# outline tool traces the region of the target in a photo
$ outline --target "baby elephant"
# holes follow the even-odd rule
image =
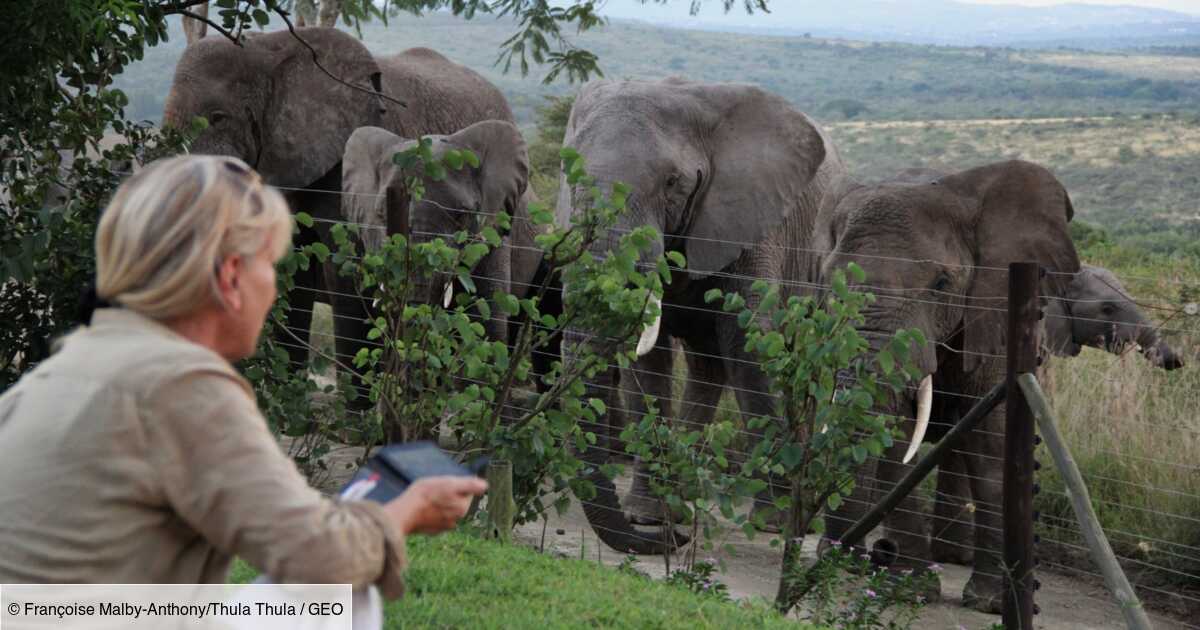
[[[360,225],[361,238],[368,252],[382,244],[388,225],[401,225],[405,214],[413,242],[427,241],[440,237],[452,243],[454,234],[462,229],[476,235],[483,227],[492,226],[502,235],[502,243],[478,263],[472,275],[477,294],[491,300],[495,291],[509,292],[514,280],[525,286],[533,275],[539,260],[528,253],[534,251],[526,206],[529,167],[526,146],[518,129],[509,122],[493,120],[476,123],[448,136],[431,135],[433,157],[440,159],[450,150],[469,150],[479,158],[479,167],[465,165],[459,170],[449,170],[442,181],[426,180],[424,198],[412,205],[404,184],[405,173],[393,160],[393,155],[415,147],[417,140],[404,138],[378,127],[358,127],[347,141],[343,158],[343,180],[342,219]],[[449,277],[418,286],[418,300],[448,304],[455,286]],[[491,319],[483,324],[490,338],[500,340],[507,338],[505,313],[493,304]],[[504,211],[512,218],[510,233],[495,224],[496,214]]]
[[[1129,344],[1135,343],[1154,366],[1169,370],[1184,367],[1181,356],[1161,338],[1156,329],[1110,270],[1084,264],[1072,280],[1065,300],[1049,299],[1046,309],[1046,344],[1051,353],[1058,356],[1077,356],[1084,345],[1105,349],[1111,352],[1120,352]]]

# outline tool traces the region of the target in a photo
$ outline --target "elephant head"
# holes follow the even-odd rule
[[[752,85],[694,83],[671,79],[659,82],[601,81],[588,84],[579,94],[568,121],[564,145],[576,149],[584,158],[587,171],[603,189],[621,181],[631,187],[626,210],[606,241],[602,238],[596,248],[599,255],[610,250],[620,236],[639,226],[653,226],[661,236],[645,257],[653,261],[665,250],[680,250],[687,256],[688,279],[702,279],[729,266],[780,224],[803,195],[826,156],[826,142],[815,124],[783,99]],[[591,201],[586,191],[560,183],[556,217],[560,225],[567,225],[571,216]],[[651,347],[658,330],[657,321],[639,342],[639,354]]]
[[[470,150],[480,159],[478,169],[465,164],[461,170],[448,169],[442,181],[425,180],[425,196],[411,208],[403,170],[392,159],[394,155],[413,148],[419,140],[405,139],[377,126],[356,129],[346,144],[342,162],[343,197],[342,216],[348,221],[362,225],[362,238],[367,250],[380,247],[391,216],[393,225],[398,224],[397,215],[408,213],[412,238],[417,242],[440,237],[448,239],[461,230],[476,233],[501,211],[513,216],[528,185],[529,167],[525,141],[513,123],[493,120],[477,123],[449,136],[430,136],[434,157],[440,159],[450,150]],[[425,299],[432,300],[449,296],[450,284],[436,283],[426,289]],[[387,190],[393,190],[389,206]]]
[[[192,152],[238,156],[260,172],[269,184],[284,187],[306,187],[337,167],[346,139],[359,126],[379,124],[384,108],[378,96],[381,72],[374,58],[356,38],[335,29],[310,28],[296,31],[303,42],[285,30],[245,38],[239,46],[222,37],[205,37],[188,46],[179,62],[164,111],[163,122],[166,126],[184,127],[196,116],[204,116],[210,125],[192,143]]]
[[[1003,366],[992,358],[1005,355],[1005,305],[1008,292],[1008,266],[1010,262],[1034,261],[1053,271],[1043,282],[1043,290],[1052,296],[1065,296],[1071,275],[1080,267],[1067,227],[1074,211],[1065,189],[1050,172],[1032,163],[1011,160],[932,179],[927,171],[897,182],[851,188],[839,198],[827,200],[817,219],[817,249],[828,252],[821,265],[824,279],[853,261],[866,271],[866,289],[876,294],[876,302],[865,311],[863,330],[875,348],[899,329],[918,328],[930,342],[913,355],[918,369],[936,379],[963,379],[983,368],[996,374],[983,377],[993,385]],[[911,457],[924,434],[928,419],[927,404],[925,418],[919,419],[905,460]],[[912,396],[891,412],[912,418]]]
[[[1171,370],[1183,367],[1184,363],[1180,355],[1161,338],[1153,325],[1119,281],[1109,270],[1084,264],[1068,285],[1067,294],[1060,300],[1050,300],[1047,307],[1046,328],[1046,343],[1053,353],[1064,356],[1077,356],[1084,345],[1119,353],[1130,343],[1139,344],[1143,353],[1156,367]]]

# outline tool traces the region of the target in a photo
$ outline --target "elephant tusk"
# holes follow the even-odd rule
[[[909,447],[902,461],[906,465],[916,453],[927,431],[931,409],[932,397],[932,375],[926,375],[919,385],[916,425]]]
[[[446,283],[443,294],[443,308],[448,309],[451,305],[453,298],[453,281],[451,281]]]
[[[657,342],[661,326],[661,299],[651,294],[651,301],[660,308],[660,313],[650,325],[645,328],[640,337],[637,345],[636,352],[637,356],[641,357],[649,353]]]

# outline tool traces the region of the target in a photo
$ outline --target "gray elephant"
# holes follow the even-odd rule
[[[1070,280],[1081,268],[1067,227],[1074,211],[1065,188],[1048,170],[1031,163],[1011,160],[915,183],[903,181],[850,187],[823,206],[818,219],[816,249],[829,252],[821,263],[823,279],[854,261],[866,271],[866,286],[878,299],[866,312],[862,330],[875,347],[900,329],[919,328],[930,342],[915,352],[914,361],[936,391],[931,412],[920,413],[916,392],[910,392],[880,411],[916,420],[903,424],[908,440],[899,440],[877,462],[876,475],[885,488],[899,480],[910,467],[906,462],[925,433],[935,440],[981,396],[1005,377],[1007,269],[1010,262],[1033,261],[1052,271],[1042,282],[1042,294],[1052,298],[1069,296]],[[975,555],[972,574],[964,589],[963,604],[988,612],[1000,612],[1002,589],[1002,525],[999,510],[977,509],[973,514]],[[999,406],[960,445],[972,501],[979,506],[1001,506],[1002,470],[996,463],[1003,454],[1004,406]],[[895,568],[926,572],[931,561],[930,544],[916,497],[911,496],[885,519],[886,536],[898,547]],[[826,540],[835,540],[876,501],[871,487],[863,483],[841,509],[826,515]],[[942,422],[929,422],[929,414]]]
[[[1184,367],[1184,362],[1178,352],[1159,336],[1154,326],[1112,272],[1100,267],[1084,265],[1071,281],[1062,299],[1048,299],[1044,312],[1045,333],[1044,344],[1051,355],[1063,357],[1078,356],[1083,346],[1090,346],[1116,353],[1122,352],[1128,345],[1136,344],[1152,365],[1168,371]],[[970,490],[961,453],[951,453],[939,468],[936,499],[931,534],[932,558],[939,562],[969,564],[973,559],[970,519],[965,518],[972,509]]]
[[[626,210],[608,236],[596,245],[597,255],[609,251],[620,236],[639,226],[654,226],[659,234],[643,264],[671,249],[686,254],[687,270],[675,270],[663,297],[661,318],[638,341],[639,358],[624,383],[613,368],[589,384],[591,395],[607,399],[607,423],[618,424],[618,387],[657,396],[661,414],[678,422],[704,422],[711,418],[723,386],[733,386],[743,415],[762,416],[774,413],[768,382],[756,359],[745,351],[745,338],[735,319],[704,301],[705,292],[714,288],[749,296],[753,277],[780,282],[806,280],[815,271],[815,260],[806,259],[817,209],[826,193],[845,177],[845,169],[833,144],[815,122],[781,98],[754,86],[741,84],[707,84],[671,79],[663,81],[598,81],[587,84],[575,100],[563,143],[583,155],[588,172],[602,188],[621,181],[631,187]],[[600,540],[621,552],[658,553],[658,537],[643,535],[626,520],[611,482],[596,471],[590,478],[598,487],[597,497],[583,507]],[[689,376],[684,406],[677,415],[671,410],[672,337],[689,350]],[[626,504],[635,522],[661,522],[657,503],[649,500],[645,471],[639,471]],[[563,226],[591,199],[586,190],[570,188],[561,181],[555,219]],[[613,448],[606,426],[593,427],[601,442],[583,454],[589,464],[599,464]],[[585,333],[568,329],[564,334],[564,353],[585,339]],[[641,413],[641,396],[634,396],[634,413]]]
[[[490,300],[495,290],[523,295],[530,286],[539,262],[526,207],[529,165],[525,142],[516,126],[507,121],[483,121],[453,134],[431,136],[435,158],[450,150],[471,150],[480,160],[480,167],[449,171],[444,181],[425,181],[425,197],[411,210],[410,230],[416,243],[440,236],[448,238],[462,229],[474,234],[486,225],[492,225],[497,212],[506,212],[512,219],[510,232],[499,228],[503,243],[478,263],[472,275],[477,294]],[[343,199],[341,216],[348,221],[369,226],[362,231],[365,248],[374,249],[381,243],[389,217],[409,212],[410,199],[405,195],[404,174],[392,159],[392,155],[412,148],[418,141],[401,137],[379,127],[359,127],[346,143],[342,166]],[[443,279],[418,289],[420,297],[429,302],[447,301],[453,290],[453,280]],[[492,305],[492,318],[483,324],[492,339],[507,339],[507,321],[502,310]],[[388,188],[397,191],[389,207],[384,196]]]
[[[177,66],[164,111],[164,125],[185,126],[196,116],[206,116],[210,126],[192,143],[192,152],[238,156],[260,172],[268,183],[283,189],[293,210],[306,211],[317,221],[314,229],[302,229],[295,242],[299,246],[327,238],[330,224],[340,218],[341,162],[346,142],[357,127],[378,126],[409,139],[429,134],[449,134],[483,120],[514,120],[502,93],[478,74],[426,48],[414,48],[390,57],[375,58],[355,37],[331,28],[301,28],[297,32],[303,43],[286,30],[246,38],[240,47],[224,38],[211,37],[198,40],[186,49]],[[295,276],[297,290],[291,293],[288,325],[299,338],[299,343],[284,331],[279,340],[290,347],[292,362],[307,364],[307,343],[314,297],[326,292],[331,293],[339,355],[353,355],[360,341],[352,336],[359,320],[366,318],[365,306],[345,280],[315,265]]]

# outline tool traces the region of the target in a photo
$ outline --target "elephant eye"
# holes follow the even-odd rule
[[[931,286],[933,291],[942,292],[949,288],[951,282],[950,277],[943,273],[938,276],[938,277]]]
[[[1110,316],[1114,314],[1116,310],[1115,306],[1110,303],[1104,303],[1101,307],[1101,312],[1106,316]]]
[[[671,174],[667,179],[665,184],[667,188],[671,188],[677,185],[680,179],[678,174]]]
[[[207,118],[210,124],[214,125],[219,123],[228,118],[228,115],[223,111],[219,110],[215,110],[209,114]]]

